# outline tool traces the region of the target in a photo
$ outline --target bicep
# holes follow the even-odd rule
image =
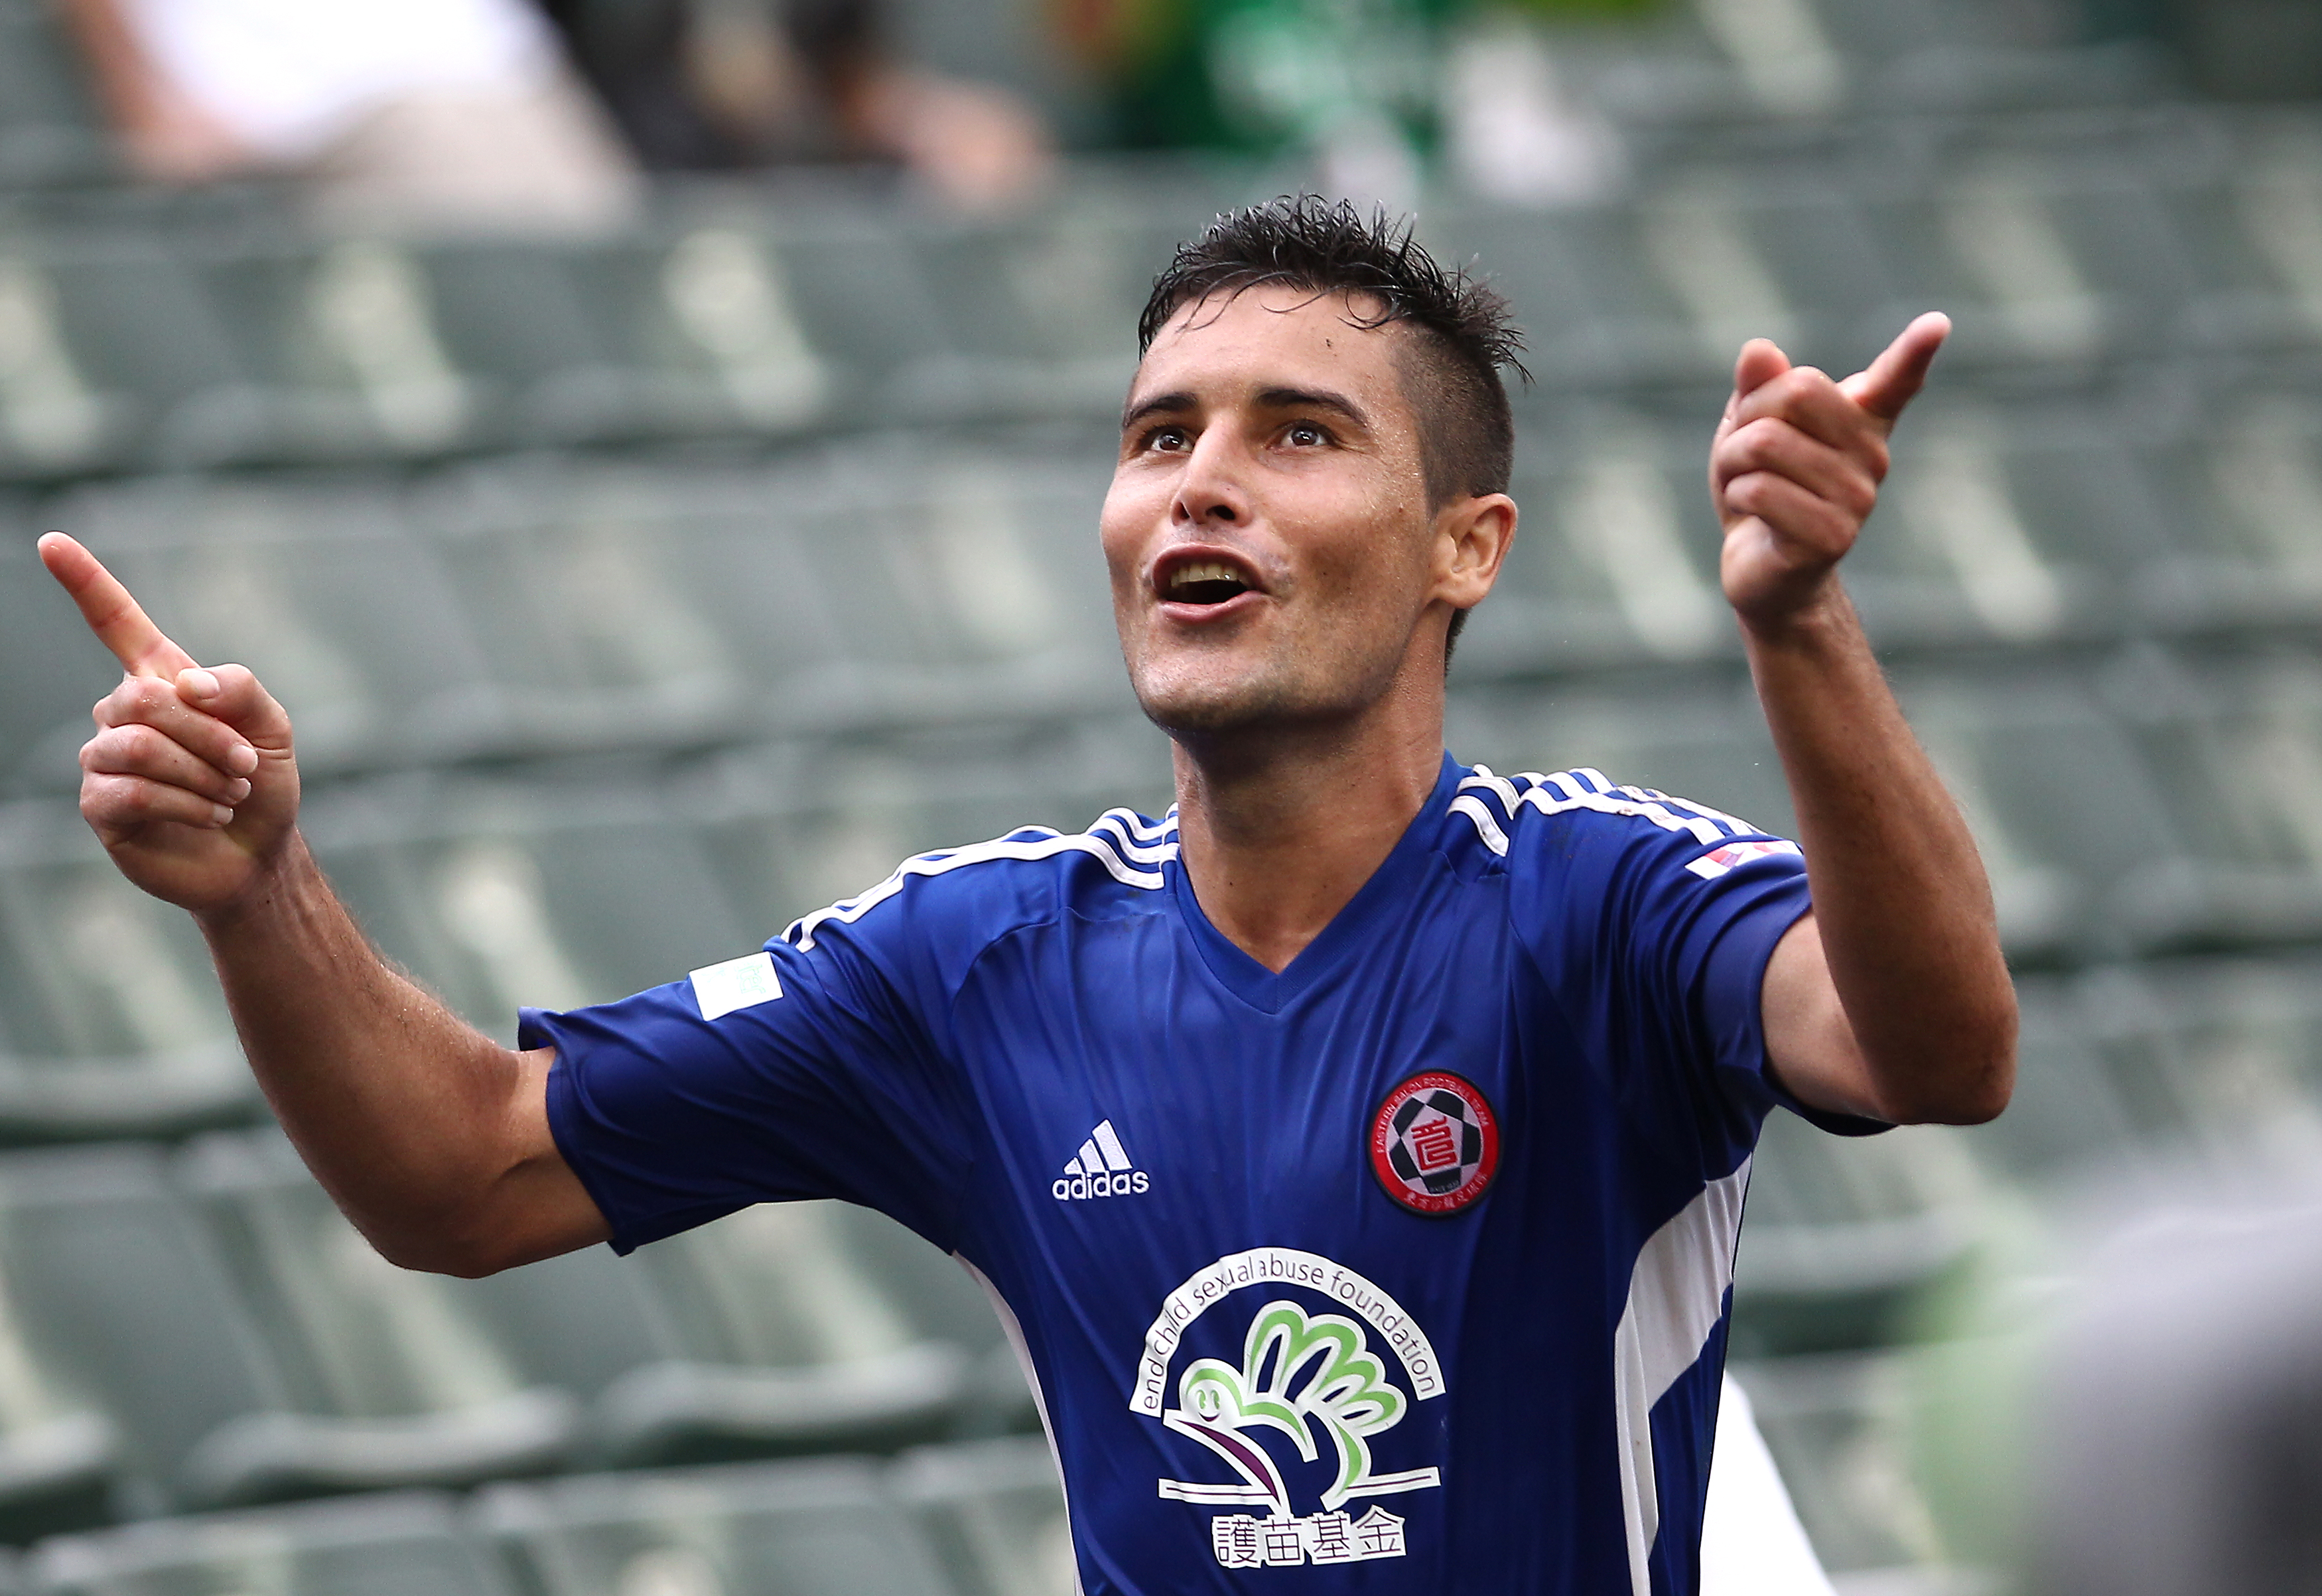
[[[1811,910],[1798,918],[1778,942],[1766,965],[1760,999],[1768,1068],[1778,1084],[1803,1104],[1826,1112],[1884,1119],[1871,1075],[1832,979],[1815,917]]]

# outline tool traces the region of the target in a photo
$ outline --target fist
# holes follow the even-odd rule
[[[1753,339],[1739,353],[1733,391],[1714,440],[1709,462],[1710,488],[1724,533],[1720,575],[1725,595],[1747,625],[1774,625],[1803,615],[1832,592],[1836,563],[1851,550],[1873,506],[1888,466],[1888,439],[1897,418],[1924,381],[1929,366],[1951,328],[1947,317],[1931,312],[1915,319],[1868,369],[1839,381],[1811,367],[1794,367],[1774,343]]]
[[[41,539],[41,558],[124,669],[124,679],[92,710],[97,732],[81,749],[81,812],[124,876],[151,894],[199,914],[232,907],[274,862],[292,834],[299,797],[288,717],[246,669],[231,665],[205,670],[154,625],[127,590],[81,544],[58,532]]]

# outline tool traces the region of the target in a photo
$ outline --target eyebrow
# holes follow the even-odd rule
[[[1125,408],[1121,420],[1121,431],[1127,432],[1141,420],[1154,415],[1178,413],[1195,408],[1196,398],[1190,391],[1175,390],[1153,396]]]
[[[1340,415],[1367,429],[1372,424],[1368,415],[1349,397],[1331,391],[1274,386],[1259,391],[1256,400],[1261,408],[1276,410],[1307,408],[1326,409]],[[1124,433],[1150,415],[1180,413],[1197,407],[1198,400],[1191,391],[1173,390],[1150,397],[1126,408],[1120,424]]]

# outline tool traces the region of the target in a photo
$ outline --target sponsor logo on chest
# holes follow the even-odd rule
[[[1052,1196],[1060,1202],[1145,1194],[1151,1188],[1147,1173],[1136,1168],[1109,1118],[1096,1125],[1075,1154],[1066,1162],[1062,1174],[1051,1184]]]

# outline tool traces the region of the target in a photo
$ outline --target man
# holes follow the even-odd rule
[[[1836,1129],[1990,1117],[2011,1090],[2014,1006],[1974,846],[1889,696],[1835,576],[1884,474],[1886,436],[1946,331],[1928,317],[1843,384],[1749,344],[1710,466],[1726,529],[1723,571],[1796,800],[1805,853],[1714,811],[1581,772],[1505,780],[1443,753],[1444,668],[1458,617],[1487,595],[1514,533],[1502,308],[1384,224],[1308,199],[1221,217],[1156,284],[1102,529],[1124,653],[1143,708],[1174,739],[1178,806],[1158,822],[1114,810],[1081,834],[1035,829],[908,862],[882,886],[805,917],[762,951],[606,1008],[525,1017],[520,1053],[498,1049],[383,964],[338,905],[299,841],[289,725],[246,670],[198,668],[77,544],[51,535],[43,554],[129,670],[85,752],[84,811],[127,875],[200,919],[253,1064],[315,1172],[384,1254],[409,1266],[477,1275],[603,1239],[625,1250],[756,1201],[831,1196],[878,1206],[960,1257],[992,1285],[1032,1372],[1068,1488],[1082,1585],[1091,1593],[1261,1588],[1294,1565],[1328,1591],[1692,1591],[1732,1250],[1757,1126],[1781,1101]]]

